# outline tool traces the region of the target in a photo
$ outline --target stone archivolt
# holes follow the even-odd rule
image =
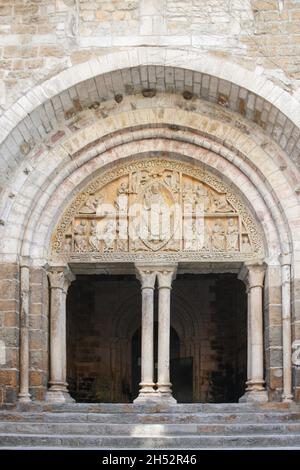
[[[167,260],[243,260],[263,256],[263,243],[261,235],[251,215],[238,196],[231,191],[224,183],[202,168],[197,168],[181,162],[151,158],[121,165],[116,169],[107,171],[87,186],[73,201],[63,215],[54,233],[52,245],[52,258],[69,259],[114,261],[133,261],[141,259],[165,258]]]

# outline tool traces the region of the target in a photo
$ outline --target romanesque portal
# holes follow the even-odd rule
[[[50,387],[47,396],[50,401],[70,401],[66,385],[68,378],[71,392],[78,401],[108,401],[144,403],[150,401],[177,402],[172,393],[171,373],[177,401],[237,401],[244,394],[244,384],[247,378],[247,391],[243,399],[266,400],[263,373],[262,284],[265,268],[261,260],[264,252],[262,235],[243,199],[222,181],[201,167],[170,159],[149,156],[148,159],[136,159],[103,172],[80,191],[65,210],[53,234],[49,273],[51,293],[50,335],[51,373]],[[251,321],[261,324],[252,337],[253,344],[247,345],[246,297],[244,284],[236,277],[248,280],[248,296],[252,296]],[[77,278],[69,292],[66,310],[66,297],[68,286],[75,276],[70,271],[76,272]],[[253,361],[247,377],[246,354],[247,347],[251,350],[248,362]],[[69,268],[59,266],[63,261]],[[186,376],[185,384],[179,379]]]

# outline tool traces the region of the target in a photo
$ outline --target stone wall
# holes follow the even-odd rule
[[[16,264],[0,263],[0,340],[0,405],[15,403],[19,390],[19,326],[20,328],[19,315],[20,294],[19,287],[19,266]],[[30,291],[29,296],[30,300],[29,319],[29,346],[30,350],[29,365],[29,379],[30,393],[33,399],[39,400],[43,398],[48,385],[48,286],[47,277],[44,270],[38,269],[31,269],[30,274]]]
[[[1,341],[0,345],[1,349],[0,356],[1,361],[0,368],[0,406],[4,403],[10,404],[15,402],[18,392],[18,379],[19,375],[18,371],[19,363],[19,270],[17,264],[0,263],[0,335]]]
[[[300,278],[295,278],[292,283],[292,287],[294,294],[292,305],[292,336],[295,341],[293,344],[293,358],[294,356],[293,365],[293,382],[295,385],[294,393],[295,397],[295,400],[300,401],[300,371],[299,360],[300,356],[299,352],[300,324]]]
[[[187,48],[195,48],[240,64],[268,77],[295,96],[299,97],[299,66],[300,36],[299,29],[300,5],[297,0],[234,0],[230,1],[212,0],[127,0],[46,0],[40,1],[2,0],[0,7],[0,105],[6,110],[17,98],[37,84],[75,64],[120,48],[144,45],[154,45]]]
[[[276,400],[280,400],[280,396],[282,392],[283,382],[283,376],[282,363],[283,359],[282,350],[282,316],[281,293],[281,274],[279,266],[269,266],[268,270],[266,274],[266,279],[264,293],[264,305],[265,309],[264,322],[264,337],[266,353],[265,356],[266,378],[270,393],[270,398]]]

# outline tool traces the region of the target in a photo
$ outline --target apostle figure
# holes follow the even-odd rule
[[[237,251],[238,249],[238,242],[239,232],[238,228],[235,223],[234,219],[229,219],[227,228],[227,232],[226,236],[227,240],[227,250],[232,251]]]
[[[217,251],[224,251],[225,247],[225,233],[223,223],[216,221],[212,228],[212,248]]]

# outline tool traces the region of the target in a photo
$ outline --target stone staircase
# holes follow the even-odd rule
[[[284,449],[300,449],[300,407],[296,405],[276,404],[255,405],[251,404],[193,404],[163,405],[97,404],[35,405],[30,405],[26,410],[4,410],[0,412],[0,449],[34,448],[39,449],[223,449],[269,448]]]

